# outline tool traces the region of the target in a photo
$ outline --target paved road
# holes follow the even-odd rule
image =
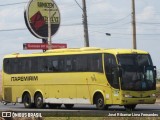
[[[92,117],[99,116],[105,117],[104,116],[124,116],[132,115],[131,116],[135,115],[146,116],[146,115],[153,116],[151,115],[156,116],[158,115],[160,118],[160,103],[153,104],[149,105],[143,104],[145,105],[137,105],[136,109],[135,110],[131,112],[132,111],[126,111],[123,106],[112,106],[107,110],[96,110],[96,107],[92,105],[75,105],[73,109],[69,110],[67,109],[63,106],[59,109],[49,109],[48,107],[45,109],[28,109],[24,108],[23,104],[18,104],[14,105],[10,104],[4,105],[1,103],[0,104],[0,116],[2,115],[1,113],[5,111],[10,111],[18,113],[22,113],[26,112],[33,113],[41,113],[43,117],[48,116],[60,116],[88,116]]]

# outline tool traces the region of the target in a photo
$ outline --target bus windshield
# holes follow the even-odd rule
[[[132,90],[136,91],[151,90],[155,89],[155,83],[154,70],[152,62],[150,56],[147,54],[119,54],[121,55],[117,55],[118,62],[121,67],[122,71],[121,85],[121,89],[124,90]]]

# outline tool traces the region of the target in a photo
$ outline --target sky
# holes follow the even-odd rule
[[[132,36],[131,13],[131,0],[86,0],[88,21],[89,37],[90,47],[111,48],[123,48],[132,49]],[[25,24],[24,17],[24,11],[29,0],[0,0],[0,54],[0,69],[2,69],[2,63],[4,55],[14,53],[34,53],[42,50],[23,50],[23,43],[41,43],[42,40],[35,37],[30,33]],[[159,71],[160,69],[160,22],[160,0],[135,0],[136,11],[137,45],[137,49],[144,50],[150,53],[154,64]],[[52,38],[53,43],[66,43],[69,48],[77,48],[84,47],[84,37],[82,21],[82,10],[77,4],[74,0],[54,0],[57,4],[59,8],[61,15],[61,25],[58,31]],[[82,0],[77,0],[80,6],[82,5]],[[110,33],[112,36],[106,36],[105,33]],[[11,4],[13,3],[22,3],[20,4]]]

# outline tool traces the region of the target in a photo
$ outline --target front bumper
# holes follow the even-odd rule
[[[151,97],[147,98],[122,98],[121,100],[121,104],[119,105],[123,105],[136,104],[154,104],[156,101],[156,97]]]

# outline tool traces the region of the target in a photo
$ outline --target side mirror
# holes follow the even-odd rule
[[[157,78],[157,73],[156,66],[154,66],[154,70],[155,78]]]

